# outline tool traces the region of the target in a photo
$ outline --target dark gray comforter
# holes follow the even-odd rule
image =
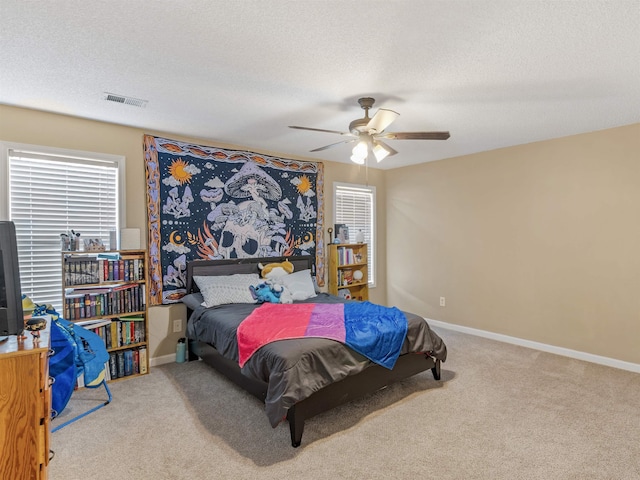
[[[253,355],[241,370],[244,375],[267,382],[266,413],[273,428],[283,420],[289,408],[325,386],[360,372],[372,364],[368,359],[336,341],[320,338],[305,338],[303,339],[281,340],[266,345]],[[260,304],[230,304],[209,308],[201,306],[202,298],[200,294],[190,294],[182,300],[193,312],[187,324],[187,338],[211,344],[220,354],[238,363],[238,350],[236,332],[238,325]],[[444,362],[448,353],[442,339],[432,331],[424,319],[414,314],[405,312],[408,322],[408,332],[400,354],[424,352]],[[345,300],[322,292],[314,298],[308,299],[303,303],[326,303],[345,302]]]

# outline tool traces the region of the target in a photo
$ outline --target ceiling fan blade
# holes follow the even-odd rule
[[[343,132],[332,130],[313,128],[309,127],[295,126],[289,126],[289,128],[304,130],[315,131],[319,132],[332,133],[342,135],[347,135],[351,136],[352,134],[348,132]]]
[[[378,136],[381,138],[396,140],[447,140],[450,136],[449,132],[390,132]]]
[[[311,150],[309,151],[312,152],[316,152],[328,149],[338,145],[351,143],[357,140],[354,138],[349,140],[345,140],[331,144],[321,147]]]
[[[373,140],[374,145],[380,145],[388,152],[387,156],[391,156],[397,154],[398,152],[386,143],[378,139]]]
[[[380,108],[367,124],[367,128],[370,132],[374,134],[383,132],[399,115],[397,112],[387,109]]]

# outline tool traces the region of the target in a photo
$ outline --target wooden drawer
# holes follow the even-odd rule
[[[40,342],[35,342],[29,333],[23,340],[13,336],[0,347],[0,478],[16,480],[46,480],[49,454],[49,426],[51,402],[51,393],[48,374],[49,329],[42,331]]]

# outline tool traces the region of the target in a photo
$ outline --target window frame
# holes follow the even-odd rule
[[[92,152],[39,145],[11,142],[0,140],[0,170],[2,174],[0,180],[0,219],[12,220],[11,215],[10,155],[13,150],[37,156],[50,157],[59,157],[63,163],[65,159],[70,163],[79,163],[87,165],[107,162],[116,165],[117,170],[116,179],[116,228],[121,230],[126,224],[126,209],[125,178],[126,156]],[[62,298],[62,272],[60,272],[60,302]],[[31,292],[23,291],[24,295]],[[34,297],[35,302],[39,300]]]
[[[376,251],[377,247],[376,230],[376,206],[377,200],[376,191],[376,187],[371,185],[358,184],[343,182],[333,182],[333,223],[331,227],[338,223],[344,223],[337,221],[337,201],[338,191],[340,188],[364,191],[371,195],[371,211],[370,238],[367,242],[368,257],[368,270],[370,277],[368,284],[369,288],[376,288],[377,270]],[[355,237],[356,231],[350,228],[349,234],[350,240]]]

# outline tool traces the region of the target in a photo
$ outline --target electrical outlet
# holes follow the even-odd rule
[[[175,333],[182,332],[182,319],[177,319],[173,320],[173,332]]]
[[[445,297],[440,297],[440,305],[441,307],[445,307],[446,305],[446,301]]]

